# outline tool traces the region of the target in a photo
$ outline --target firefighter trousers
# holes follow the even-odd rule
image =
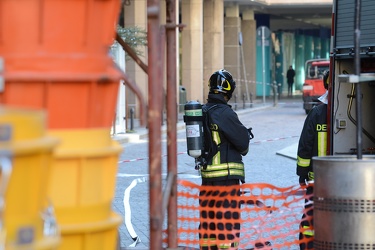
[[[313,244],[314,237],[313,218],[313,186],[308,186],[306,190],[306,196],[304,210],[301,221],[300,226],[299,241],[300,239],[300,250],[314,249]]]
[[[199,248],[202,250],[207,250],[230,249],[238,248],[240,237],[240,200],[241,192],[239,182],[239,180],[228,180],[226,181],[204,183],[203,186],[233,186],[233,188],[227,189],[225,191],[213,190],[212,189],[208,190],[202,189],[199,196],[200,212],[199,239],[201,243]]]

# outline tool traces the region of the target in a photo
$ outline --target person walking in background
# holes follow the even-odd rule
[[[205,136],[204,145],[215,145],[213,152],[209,155],[213,157],[207,157],[201,167],[202,186],[233,186],[230,192],[217,190],[206,192],[204,188],[200,191],[199,202],[201,208],[200,217],[199,234],[201,249],[230,249],[238,248],[240,237],[240,202],[238,198],[241,194],[239,185],[245,181],[245,176],[244,165],[242,159],[249,151],[249,143],[252,136],[251,129],[247,129],[240,121],[236,113],[227,102],[229,101],[237,85],[228,71],[222,69],[213,73],[209,80],[209,92],[207,102],[203,107],[203,111],[206,112],[209,126],[211,132],[209,136]],[[217,221],[225,219],[238,222],[217,223]],[[226,197],[221,201],[216,200],[218,197]]]
[[[292,66],[289,66],[289,69],[288,69],[286,77],[287,77],[288,89],[288,96],[292,96],[294,80],[295,75],[295,71]]]
[[[297,166],[296,173],[299,177],[299,183],[301,186],[306,188],[306,198],[304,211],[300,225],[300,232],[299,236],[300,242],[300,250],[310,249],[314,249],[313,242],[314,237],[313,218],[313,185],[308,184],[313,183],[314,179],[313,164],[312,157],[317,156],[325,156],[327,149],[327,114],[329,73],[328,71],[324,73],[323,82],[325,89],[328,91],[318,99],[322,103],[314,107],[309,113],[305,120],[299,142],[297,154]]]

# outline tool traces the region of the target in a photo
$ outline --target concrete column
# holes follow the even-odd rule
[[[204,0],[204,7],[203,11],[204,19],[204,32],[203,39],[204,43],[203,56],[203,84],[204,90],[203,95],[205,99],[208,94],[209,90],[208,85],[208,81],[212,73],[219,69],[224,68],[224,7],[223,0]]]
[[[254,19],[254,12],[251,8],[243,11],[242,16],[241,29],[243,40],[242,48],[243,52],[244,60],[244,66],[241,67],[242,71],[241,77],[243,75],[245,80],[243,85],[242,92],[248,94],[252,94],[254,102],[256,95],[256,66],[255,68],[256,62],[256,22]],[[246,77],[244,74],[246,71]],[[247,98],[247,103],[249,100]]]
[[[296,52],[295,53],[296,57],[295,62],[295,70],[296,74],[295,79],[295,83],[294,85],[296,90],[302,90],[302,86],[305,78],[305,70],[304,68],[306,59],[305,56],[306,55],[305,50],[305,44],[306,46],[305,39],[305,35],[301,34],[296,34],[295,38],[296,42],[295,44],[296,48]]]
[[[296,42],[295,34],[290,32],[283,32],[282,36],[281,45],[283,53],[283,70],[282,68],[283,74],[283,82],[286,84],[283,84],[282,93],[287,93],[287,83],[286,74],[288,69],[290,65],[296,70],[298,64],[297,63],[298,59],[296,55],[297,49],[296,45],[297,41]],[[297,79],[295,76],[295,81],[296,83]]]
[[[147,30],[147,0],[138,0],[136,1],[131,1],[129,5],[125,5],[124,10],[124,23],[125,27],[138,27],[142,29]],[[148,90],[148,77],[146,73],[129,57],[131,59],[126,61],[126,72],[129,77],[134,80],[134,81],[140,89],[147,102]],[[126,113],[126,117],[130,119],[128,116],[130,108],[134,108],[137,118],[139,114],[138,106],[138,100],[133,92],[126,90],[126,104],[127,108]],[[143,56],[139,56],[143,62],[147,64],[147,46],[139,46],[138,48],[141,52]]]
[[[235,96],[237,93],[237,102],[242,99],[242,95],[241,91],[243,83],[241,77],[240,51],[239,40],[239,33],[241,30],[241,22],[239,14],[239,5],[233,5],[225,8],[226,16],[224,19],[224,68],[230,72],[236,81],[237,87],[234,93]],[[234,98],[230,99],[233,103]]]
[[[274,36],[273,47],[275,61],[274,62],[274,74],[275,80],[278,85],[277,90],[278,96],[280,99],[282,92],[282,91],[284,84],[284,78],[283,63],[284,59],[282,43],[283,31],[277,31],[272,35]]]
[[[124,118],[126,115],[125,109],[126,105],[126,100],[125,96],[126,92],[125,90],[125,86],[122,80],[119,85],[119,88],[117,100],[116,115],[114,123],[114,127],[112,127],[112,133],[125,133],[126,131],[126,126]],[[120,69],[126,72],[125,63],[125,52],[122,48],[120,44],[116,43],[111,47],[111,54],[114,60]]]
[[[182,23],[186,25],[182,33],[182,85],[185,87],[188,101],[193,100],[199,100],[202,104],[205,99],[203,96],[203,27],[203,0],[181,0],[182,19]]]
[[[305,46],[304,44],[305,50],[305,60],[313,59],[314,57],[314,48],[313,37],[310,35],[305,35]]]
[[[330,39],[328,38],[321,38],[321,58],[329,58],[330,50]]]
[[[271,34],[267,34],[270,26],[270,14],[255,14],[255,19],[257,22],[257,46],[256,44],[257,50],[257,65],[256,63],[257,76],[256,74],[258,84],[257,85],[257,96],[263,97],[263,102],[265,102],[265,97],[269,96],[271,92],[271,82],[272,84],[271,75],[272,75],[271,70],[272,61],[271,58],[271,54],[272,38]],[[263,41],[262,34],[262,28],[259,27],[268,27],[263,30],[265,36]]]
[[[321,55],[321,38],[316,36],[313,37],[314,51],[314,58],[322,58],[320,57]]]

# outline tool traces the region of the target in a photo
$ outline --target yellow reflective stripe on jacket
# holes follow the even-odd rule
[[[244,176],[244,171],[240,170],[231,170],[229,174],[228,171],[229,170],[224,170],[211,172],[207,172],[202,170],[201,174],[203,178],[207,178],[222,177],[230,175],[243,176]]]
[[[215,145],[220,145],[221,142],[220,138],[219,133],[218,131],[212,131],[212,135],[213,141],[217,144]],[[220,150],[218,150],[218,151],[213,157],[212,161],[212,165],[217,165],[221,163],[220,160],[221,155],[220,154]]]
[[[318,153],[317,151],[318,156],[326,156],[327,148],[327,132],[318,132]]]
[[[314,231],[312,228],[311,230],[309,226],[303,226],[303,229],[302,234],[305,235],[310,236],[314,236]]]
[[[225,164],[213,165],[208,165],[206,169],[202,169],[201,174],[203,178],[207,178],[220,177],[231,175],[244,176],[244,167],[243,163],[223,163]]]
[[[310,165],[310,163],[311,159],[305,159],[298,156],[297,157],[297,162],[298,166],[303,167],[309,167]]]

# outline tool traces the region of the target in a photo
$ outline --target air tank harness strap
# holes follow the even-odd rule
[[[184,122],[195,121],[203,121],[203,117],[201,116],[185,116],[187,115],[183,116],[184,118]]]

